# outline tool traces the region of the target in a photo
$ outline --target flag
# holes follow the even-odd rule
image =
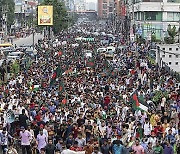
[[[63,51],[59,51],[58,54],[58,56],[62,56],[63,55]]]
[[[64,86],[63,82],[60,82],[59,87],[59,91],[60,93],[64,92]]]
[[[140,106],[140,104],[136,93],[134,93],[132,97],[133,99],[134,102],[135,100],[135,106],[138,107]]]
[[[68,100],[68,95],[66,94],[62,100],[62,102],[61,100],[62,104],[65,104],[63,105],[67,104]]]
[[[51,86],[55,83],[56,79],[57,78],[61,76],[62,74],[61,68],[58,64],[58,66],[54,72],[51,78],[50,85]]]
[[[88,59],[87,58],[86,67],[95,67],[94,59],[92,58],[93,59]]]
[[[33,91],[38,91],[40,86],[41,85],[34,85]]]
[[[136,110],[143,110],[147,112],[148,111],[148,107],[141,103],[140,102],[140,101],[138,97],[136,92],[134,92],[131,97],[130,103],[131,102],[132,103],[132,107]]]
[[[67,99],[65,98],[62,100],[62,104],[66,104],[67,103]]]

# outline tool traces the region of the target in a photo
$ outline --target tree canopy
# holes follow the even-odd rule
[[[0,5],[1,3],[0,8],[0,20],[2,18],[3,14],[2,9],[3,11],[3,7],[5,12],[6,10],[7,14],[7,24],[8,30],[12,27],[10,26],[14,24],[15,12],[14,14],[15,6],[14,0],[0,0]]]
[[[176,36],[178,32],[177,33],[176,28],[174,25],[173,27],[170,25],[168,25],[168,29],[167,29],[169,37],[170,37],[169,40],[170,43],[174,43],[175,41],[175,36]]]

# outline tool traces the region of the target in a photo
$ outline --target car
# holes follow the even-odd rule
[[[20,59],[20,57],[18,56],[7,56],[7,61],[12,61],[13,62]]]
[[[115,50],[116,48],[112,46],[108,46],[110,47],[107,47],[107,50],[104,54],[105,58],[108,60],[114,60],[115,54]]]
[[[15,52],[15,49],[12,47],[6,47],[8,48],[4,48],[0,50],[1,56],[2,54],[4,58],[6,56],[10,53],[13,52]]]
[[[98,48],[97,51],[97,53],[104,53],[108,50],[105,48]]]
[[[24,54],[23,52],[12,52],[8,54],[7,59],[8,60],[18,60],[22,58]]]
[[[21,45],[18,47],[25,48],[31,47],[31,45],[23,45],[25,44]]]
[[[31,47],[27,47],[29,48],[26,48],[24,52],[26,55],[31,57],[35,57],[36,53],[37,55],[37,50],[35,48],[34,51]]]
[[[107,52],[110,53],[115,53],[116,48],[113,46],[108,46],[107,48]]]

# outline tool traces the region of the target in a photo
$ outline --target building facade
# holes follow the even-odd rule
[[[15,0],[15,22],[14,26],[17,28],[20,28],[30,26],[30,25],[33,21],[34,20],[32,19],[36,17],[38,1],[34,0]]]
[[[150,40],[152,35],[155,35],[158,40],[164,41],[164,37],[168,36],[167,35],[167,28],[169,24],[173,26],[174,25],[175,25],[177,30],[179,29],[180,21],[180,0],[135,0],[133,5],[132,1],[130,1],[128,6],[131,14],[132,20],[132,24],[135,24],[137,28],[138,26],[137,32],[138,30],[138,35],[140,35],[148,40]]]
[[[86,0],[75,0],[75,11],[79,12],[83,12],[86,11]]]
[[[64,0],[63,3],[64,1],[65,7],[66,7],[68,11],[74,11],[75,9],[75,0]]]
[[[157,46],[161,47],[160,48],[160,54],[159,52],[160,56],[161,66],[167,65],[168,66],[173,70],[180,73],[180,45],[178,44],[161,44]]]
[[[86,10],[92,10],[97,11],[96,7],[96,3],[92,2],[87,2],[86,5]]]
[[[112,18],[115,10],[114,8],[115,6],[115,1],[113,0],[98,0],[98,17],[101,19],[105,19]]]

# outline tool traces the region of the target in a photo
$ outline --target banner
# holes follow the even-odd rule
[[[53,6],[38,6],[38,25],[48,26],[49,25],[53,25]]]

